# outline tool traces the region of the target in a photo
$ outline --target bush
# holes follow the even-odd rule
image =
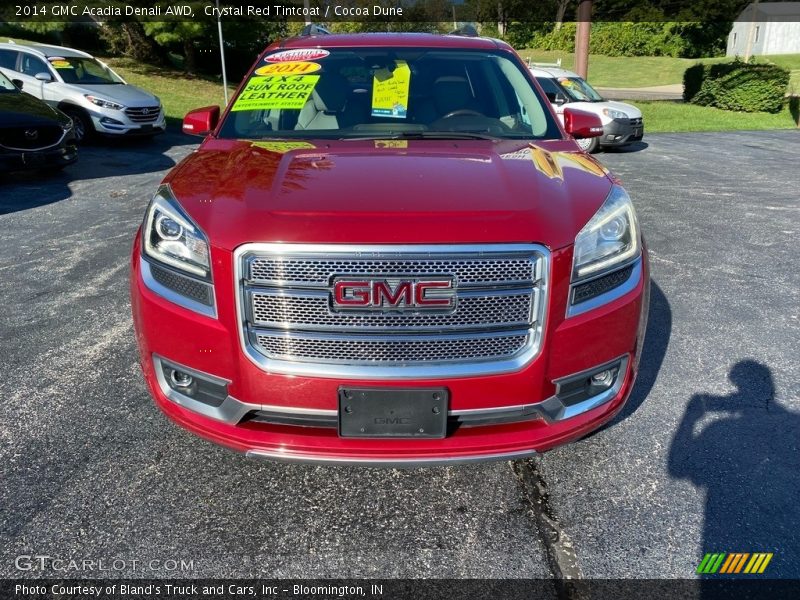
[[[532,41],[533,47],[543,50],[555,50],[567,52],[574,52],[575,48],[574,44],[577,27],[576,23],[572,22],[567,22],[558,30],[553,29],[551,32],[534,37]]]
[[[642,21],[623,21],[619,22],[596,22],[592,24],[590,43],[590,53],[611,56],[656,56],[689,57],[712,56],[723,52],[728,30],[715,24],[690,22]],[[560,30],[532,36],[532,47],[543,50],[555,50],[573,53],[576,23],[564,23]]]
[[[704,78],[706,65],[699,63],[690,67],[684,72],[683,81],[683,85],[684,89],[683,94],[683,98],[685,102],[691,102],[701,88]]]
[[[528,47],[535,36],[535,23],[517,22],[513,22],[509,24],[504,37],[504,40],[514,47],[519,48],[523,48]]]
[[[710,106],[726,110],[745,112],[764,112],[777,113],[783,108],[785,95],[790,76],[788,70],[772,64],[745,63],[737,59],[731,62],[709,65],[696,65],[687,69],[684,75],[684,96],[687,101],[704,106]]]

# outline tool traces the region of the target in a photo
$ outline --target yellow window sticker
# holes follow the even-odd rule
[[[301,109],[309,98],[319,79],[320,75],[299,75],[295,76],[255,76],[251,78],[231,109],[233,111],[274,109]]]
[[[72,64],[65,60],[61,59],[62,60],[50,60],[52,66],[57,69],[69,69],[73,68]]]
[[[374,140],[374,146],[377,150],[377,148],[408,149],[408,140]]]
[[[295,150],[303,149],[303,150],[316,148],[313,144],[306,142],[282,142],[260,141],[251,142],[251,146],[264,149],[276,153],[283,154]]]
[[[372,116],[396,118],[407,118],[409,88],[411,76],[410,68],[405,61],[397,61],[395,69],[391,71],[385,68],[375,71],[373,77]]]
[[[321,65],[313,62],[286,62],[284,63],[272,63],[256,69],[255,74],[260,76],[281,75],[300,75],[313,73],[321,69]]]

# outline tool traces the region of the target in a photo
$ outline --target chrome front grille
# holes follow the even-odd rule
[[[518,370],[537,355],[541,340],[547,292],[548,251],[537,245],[433,246],[359,246],[252,244],[239,248],[235,254],[238,305],[242,343],[247,356],[266,371],[315,376],[367,378],[470,376]],[[332,303],[333,283],[343,277],[393,281],[441,277],[453,282],[456,300],[453,307],[429,312],[406,307],[391,307],[382,309],[336,310]]]
[[[379,274],[388,276],[395,275],[453,275],[460,285],[492,285],[529,282],[535,274],[533,270],[535,266],[527,257],[510,257],[488,260],[477,258],[462,259],[446,258],[433,260],[429,259],[401,258],[389,260],[347,259],[322,257],[306,260],[289,258],[279,260],[269,257],[254,256],[249,262],[249,275],[254,283],[289,286],[328,287],[332,274],[351,275],[362,275]]]
[[[409,330],[482,329],[497,327],[520,326],[524,328],[529,325],[534,310],[537,293],[524,290],[507,290],[504,294],[495,293],[471,292],[479,294],[459,297],[457,310],[449,313],[405,314],[379,313],[375,314],[335,313],[330,308],[329,293],[325,292],[287,295],[283,290],[252,291],[248,308],[252,308],[252,316],[249,320],[256,325],[286,330],[332,330],[339,331],[365,329],[405,332]]]
[[[354,362],[369,363],[443,362],[494,359],[515,354],[523,347],[528,335],[501,335],[484,337],[476,335],[452,337],[436,336],[399,336],[355,339],[351,337],[327,337],[296,335],[290,337],[278,334],[257,334],[257,344],[270,356],[286,360],[293,360],[297,357],[329,363],[350,364]]]
[[[153,123],[157,121],[161,110],[159,106],[150,106],[152,107],[130,108],[126,108],[124,112],[130,120],[136,123]]]

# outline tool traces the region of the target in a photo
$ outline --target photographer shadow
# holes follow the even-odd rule
[[[668,461],[669,475],[686,480],[706,490],[703,536],[698,564],[705,553],[775,553],[765,573],[767,577],[800,577],[800,501],[800,414],[788,410],[775,401],[775,389],[770,368],[754,360],[742,360],[732,368],[728,378],[738,389],[725,397],[699,393],[690,399],[684,416],[672,441]]]

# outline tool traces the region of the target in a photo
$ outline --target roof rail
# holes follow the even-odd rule
[[[459,28],[455,30],[450,32],[449,35],[455,35],[469,37],[480,37],[478,31],[473,25],[469,24],[464,24]]]
[[[541,67],[548,68],[546,67],[555,68],[561,68],[562,64],[561,58],[558,58],[555,63],[550,63],[532,62],[529,56],[527,63],[529,67]]]
[[[313,24],[308,24],[300,31],[300,36],[321,35],[330,35],[331,33],[329,30],[319,25]]]

